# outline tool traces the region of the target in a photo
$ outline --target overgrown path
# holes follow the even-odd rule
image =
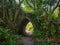
[[[33,41],[32,37],[24,36],[26,37],[22,37],[22,40],[21,40],[23,44],[24,45],[34,45],[34,41]]]
[[[18,38],[17,43],[18,41],[19,45],[34,45],[34,42],[32,38],[32,32],[27,31],[25,34]],[[20,44],[21,43],[23,44]]]

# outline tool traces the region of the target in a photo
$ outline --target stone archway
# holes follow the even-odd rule
[[[29,19],[25,18],[21,21],[18,32],[19,36],[20,34],[24,35],[25,28],[29,21]]]

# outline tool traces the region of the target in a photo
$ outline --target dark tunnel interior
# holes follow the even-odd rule
[[[18,34],[20,35],[24,35],[25,28],[29,21],[27,18],[24,18],[21,22],[19,27]]]

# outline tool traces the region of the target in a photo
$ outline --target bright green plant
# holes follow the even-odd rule
[[[31,22],[29,22],[26,27],[26,31],[27,30],[31,32],[33,32],[33,26]]]

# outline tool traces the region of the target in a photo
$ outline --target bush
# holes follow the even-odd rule
[[[9,29],[4,28],[0,28],[0,45],[16,45],[16,41],[15,43],[16,36],[10,33],[9,30]]]
[[[60,33],[60,18],[53,19],[53,18],[50,20],[48,20],[41,18],[42,19],[38,21],[40,21],[39,23],[37,20],[34,22],[35,24],[33,36],[33,38],[35,41],[36,45],[60,45],[60,35],[59,37]],[[50,40],[50,41],[49,42],[49,40]]]

